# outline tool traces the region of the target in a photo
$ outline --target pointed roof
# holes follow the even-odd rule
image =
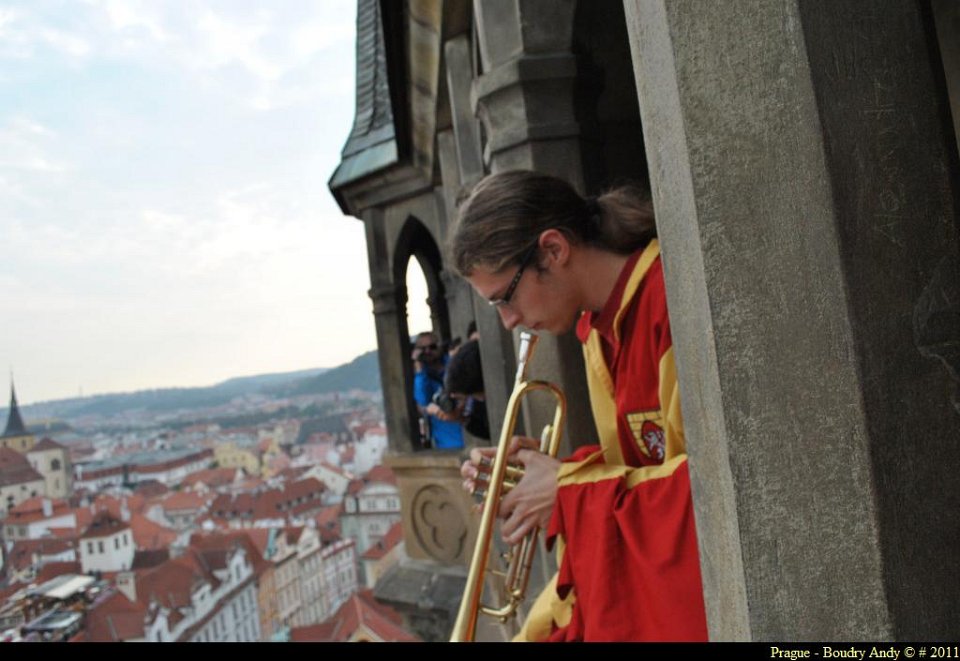
[[[30,435],[26,427],[20,414],[13,383],[11,381],[11,395],[8,419],[5,430],[0,438]]]
[[[353,127],[342,152],[342,161],[327,184],[346,212],[338,192],[341,187],[398,162],[399,151],[388,72],[387,48],[380,1],[372,0],[359,0],[357,7],[357,18],[356,113]]]
[[[51,450],[66,450],[65,446],[48,437],[43,437],[32,449],[27,452],[30,453]]]

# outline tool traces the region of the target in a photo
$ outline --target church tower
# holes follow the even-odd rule
[[[11,380],[11,395],[8,419],[4,432],[0,437],[0,446],[24,453],[32,449],[36,442],[35,436],[29,432],[22,419],[17,402],[14,385]]]

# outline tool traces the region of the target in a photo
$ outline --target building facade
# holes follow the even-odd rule
[[[36,471],[45,478],[45,492],[48,498],[66,498],[72,495],[72,469],[67,448],[49,438],[43,438],[26,453],[27,458]]]

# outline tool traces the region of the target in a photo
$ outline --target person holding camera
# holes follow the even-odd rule
[[[461,410],[457,403],[446,394],[443,387],[445,374],[445,352],[441,350],[437,337],[433,332],[422,332],[417,335],[414,346],[413,359],[419,363],[420,367],[414,377],[414,398],[422,415],[426,417],[429,426],[428,435],[435,449],[463,449],[463,435],[461,423]]]
[[[485,393],[479,344],[478,339],[473,339],[461,345],[460,349],[451,358],[447,364],[445,380],[445,390],[456,402],[462,402],[462,418],[465,429],[474,436],[483,440],[490,440],[489,423],[485,403]]]

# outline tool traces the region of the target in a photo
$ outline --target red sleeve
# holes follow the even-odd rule
[[[560,489],[550,533],[562,535],[567,542],[557,582],[557,591],[561,599],[576,584],[576,600],[570,624],[553,632],[552,640],[621,641],[706,641],[707,633],[687,463],[684,459],[670,475],[629,486],[625,478],[569,485]]]

